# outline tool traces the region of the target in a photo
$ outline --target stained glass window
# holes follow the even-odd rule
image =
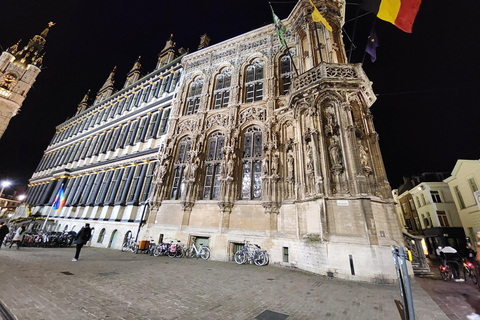
[[[245,100],[248,104],[248,102],[258,101],[263,99],[264,70],[263,65],[260,61],[256,60],[251,63],[246,70],[246,75],[245,87],[246,89]]]

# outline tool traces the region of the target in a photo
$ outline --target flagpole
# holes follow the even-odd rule
[[[290,47],[289,49],[288,45],[286,45],[287,52],[290,58],[295,71],[297,76],[299,75],[298,71],[295,64],[292,56],[290,52]]]
[[[355,19],[354,27],[352,36],[350,49],[347,63],[351,63],[351,57],[353,50],[355,36],[358,19],[359,14],[361,7],[363,1],[361,0],[358,6],[356,14]]]
[[[53,205],[52,203],[52,208],[51,206],[48,214],[45,220],[41,230],[43,232],[44,230],[49,217],[53,209]]]
[[[323,59],[321,49],[319,38],[318,31],[317,22],[314,22],[316,38],[317,40],[318,49],[320,57],[320,62],[323,62]]]

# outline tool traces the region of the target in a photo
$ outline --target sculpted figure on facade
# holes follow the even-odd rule
[[[332,167],[341,166],[341,156],[339,143],[338,138],[337,136],[332,136],[330,139],[330,143],[329,150]]]
[[[273,156],[272,159],[272,163],[271,167],[272,175],[274,175],[278,174],[279,156],[277,151]]]
[[[306,163],[307,171],[309,172],[313,172],[313,154],[312,149],[309,143],[307,143],[306,148]]]
[[[292,154],[292,152],[291,150],[288,154],[287,159],[287,179],[291,181],[295,180],[294,179],[294,158]]]

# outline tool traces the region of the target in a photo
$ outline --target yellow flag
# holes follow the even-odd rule
[[[318,10],[311,0],[309,0],[311,4],[313,7],[312,18],[314,22],[322,22],[323,25],[331,32],[332,32],[332,28],[329,24],[328,22]]]

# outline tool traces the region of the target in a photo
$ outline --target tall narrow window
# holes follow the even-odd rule
[[[444,211],[437,211],[437,215],[441,226],[444,227],[449,227],[449,224],[446,212]]]
[[[431,191],[431,195],[434,203],[440,203],[442,202],[440,196],[439,191]]]
[[[152,186],[152,182],[155,169],[158,164],[158,162],[151,162],[147,171],[145,179],[143,183],[140,199],[140,203],[144,203],[149,197],[151,190]]]
[[[229,100],[230,89],[231,81],[231,72],[225,68],[221,73],[217,75],[215,88],[214,93],[214,109],[218,109],[227,107]]]
[[[191,84],[189,94],[187,100],[187,109],[185,114],[187,115],[196,114],[198,111],[200,103],[200,98],[202,90],[203,84],[203,80],[199,77],[197,77]]]
[[[458,186],[455,186],[454,189],[456,195],[458,200],[458,202],[460,209],[465,209],[466,207],[463,197],[460,191]]]
[[[244,142],[242,163],[243,167],[242,184],[242,199],[257,199],[261,198],[262,184],[261,178],[262,158],[262,130],[258,127],[254,126],[247,129],[244,135]]]
[[[248,104],[248,102],[259,101],[263,99],[263,94],[264,76],[263,65],[260,61],[256,60],[251,63],[246,70],[246,75],[245,87],[246,89],[245,100]]]
[[[225,138],[224,133],[216,132],[211,135],[208,141],[208,152],[206,162],[206,170],[204,187],[203,196],[204,199],[217,199],[220,186],[220,180],[221,162],[224,157],[222,151],[225,144]]]
[[[178,153],[174,167],[174,178],[172,187],[172,191],[171,198],[174,199],[179,199],[181,195],[183,190],[183,186],[182,182],[183,182],[186,164],[189,159],[189,152],[192,146],[192,142],[190,137],[184,137],[180,142],[178,148]]]
[[[470,178],[469,177],[468,182],[473,193],[474,192],[478,190],[478,189],[475,179],[476,178]]]
[[[293,75],[292,70],[291,59],[287,54],[280,59],[280,73],[281,81],[280,90],[280,94],[283,95],[287,94],[290,88],[291,83],[291,79]]]

